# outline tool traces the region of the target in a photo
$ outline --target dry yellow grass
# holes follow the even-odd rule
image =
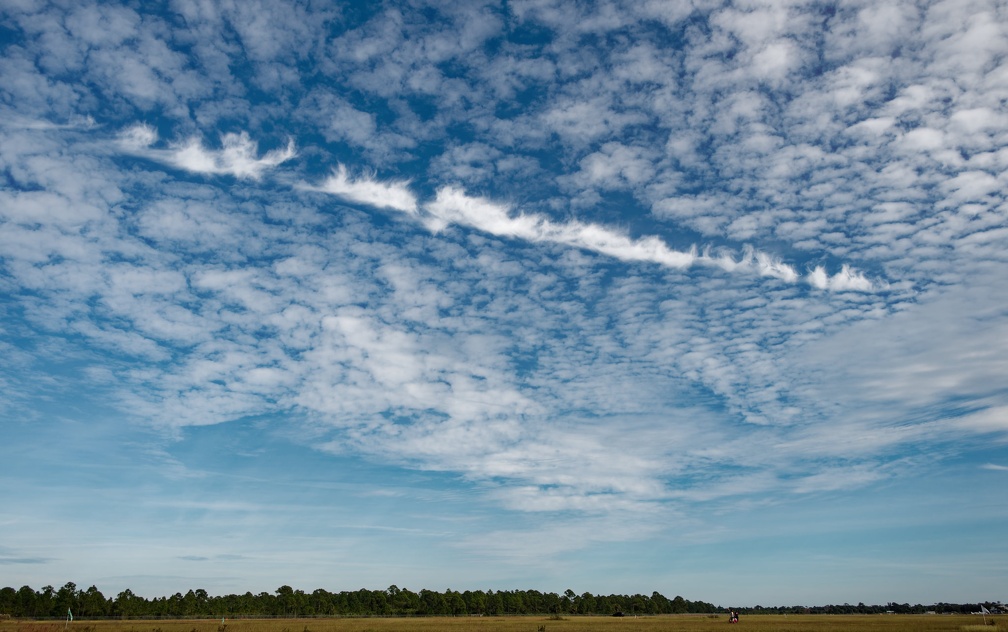
[[[729,624],[725,615],[718,617],[669,615],[642,617],[568,617],[558,620],[540,616],[514,617],[352,618],[326,619],[239,619],[226,621],[225,632],[540,632],[753,632],[1008,632],[1008,621],[1000,617],[988,617],[986,627],[981,616],[948,615],[788,615],[745,616],[739,624]],[[64,632],[65,626],[68,632],[222,632],[219,620],[166,620],[92,621],[76,620],[67,626],[62,622],[0,621],[0,632]]]

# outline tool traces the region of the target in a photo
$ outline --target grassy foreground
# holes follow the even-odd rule
[[[745,617],[737,624],[729,624],[725,614],[718,617],[665,615],[640,617],[566,617],[560,620],[539,616],[488,617],[375,618],[232,620],[221,626],[220,620],[183,620],[75,621],[66,626],[63,622],[0,621],[0,632],[141,632],[478,632],[656,632],[660,631],[679,632],[1008,632],[1008,620],[1004,617],[987,617],[986,627],[980,615],[767,615]]]

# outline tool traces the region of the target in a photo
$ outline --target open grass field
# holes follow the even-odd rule
[[[67,626],[62,622],[0,621],[0,632],[64,632],[65,627],[70,632],[440,632],[656,632],[660,631],[677,632],[1008,632],[1008,617],[987,617],[986,627],[980,615],[772,615],[744,617],[738,624],[729,624],[725,614],[718,617],[669,615],[641,617],[566,617],[560,620],[540,616],[498,617],[373,618],[236,620],[228,621],[222,630],[219,620],[182,620],[74,621]]]

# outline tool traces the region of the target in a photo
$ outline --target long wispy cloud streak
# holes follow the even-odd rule
[[[198,139],[191,139],[184,143],[164,150],[151,147],[158,141],[158,134],[153,127],[141,124],[124,131],[120,137],[120,145],[128,152],[190,172],[215,175],[231,175],[238,178],[258,180],[266,170],[274,168],[294,157],[296,153],[293,138],[285,147],[272,150],[257,158],[258,144],[250,138],[247,132],[223,134],[221,141],[222,147],[218,150],[206,149]]]
[[[380,208],[387,208],[413,214],[418,212],[418,200],[408,188],[409,182],[382,182],[371,176],[354,179],[350,177],[345,166],[340,164],[333,172],[319,187],[309,187],[310,189],[332,194],[354,202]]]
[[[728,253],[714,254],[708,249],[675,250],[656,236],[633,238],[601,225],[573,220],[559,224],[537,214],[514,213],[510,207],[479,196],[471,196],[453,185],[438,189],[435,199],[422,205],[422,222],[435,233],[452,224],[469,227],[498,236],[559,244],[591,251],[626,262],[649,262],[670,268],[683,269],[696,265],[715,266],[727,272],[755,273],[793,283],[803,279],[794,267],[769,254],[747,247],[738,259]],[[170,149],[153,149],[159,137],[152,127],[140,124],[121,133],[120,144],[126,151],[192,172],[210,174],[229,174],[239,178],[259,179],[264,171],[284,163],[296,155],[292,139],[285,148],[273,150],[256,159],[257,144],[245,133],[223,135],[221,150],[208,150],[196,139]],[[355,203],[417,215],[421,213],[421,204],[409,187],[409,181],[381,181],[371,174],[353,178],[344,164],[339,164],[321,184],[304,188],[334,195]],[[845,264],[839,272],[831,276],[820,265],[803,277],[807,283],[820,290],[869,292],[875,289],[874,283]]]
[[[392,209],[419,216],[429,230],[439,232],[451,225],[464,226],[498,236],[537,242],[555,243],[591,251],[626,262],[648,262],[675,269],[685,269],[695,265],[713,266],[728,272],[754,273],[792,283],[802,280],[821,290],[870,292],[877,288],[874,283],[846,264],[832,277],[820,266],[803,276],[792,266],[769,254],[747,246],[739,259],[727,253],[714,254],[710,249],[699,250],[695,247],[685,251],[673,249],[657,236],[634,238],[602,225],[574,220],[559,223],[537,214],[514,213],[511,207],[479,196],[468,195],[460,188],[446,185],[438,190],[434,199],[421,205],[404,181],[382,182],[370,176],[354,179],[342,164],[319,186],[310,188],[374,207]]]

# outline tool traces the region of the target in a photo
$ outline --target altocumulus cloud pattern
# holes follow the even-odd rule
[[[628,593],[653,591],[733,604],[997,599],[984,588],[1005,583],[1002,489],[1008,469],[1008,209],[1007,12],[999,1],[517,2],[274,3],[270,2],[63,3],[7,2],[0,11],[0,318],[0,422],[9,454],[0,473],[0,562],[20,584],[99,583],[102,590],[243,592],[298,587],[525,588]]]

